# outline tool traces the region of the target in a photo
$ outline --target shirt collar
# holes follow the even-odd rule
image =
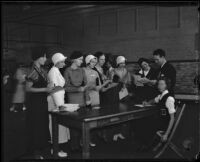
[[[150,69],[147,71],[143,71],[142,68],[139,72],[139,74],[143,74],[143,72],[147,73],[151,70]]]
[[[160,96],[160,99],[165,95],[170,92],[167,90],[165,90],[165,92],[164,90]]]
[[[165,61],[161,66],[161,68],[165,65],[167,61]]]

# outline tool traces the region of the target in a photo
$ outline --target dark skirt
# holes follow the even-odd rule
[[[135,99],[136,103],[142,103],[142,101],[146,101],[144,100],[148,101],[156,97],[159,93],[157,89],[153,87],[149,86],[145,86],[143,87],[136,87],[135,92]]]
[[[29,94],[27,97],[26,108],[27,106],[27,114],[26,121],[27,127],[28,147],[28,151],[31,152],[36,150],[40,150],[47,147],[48,145],[48,141],[50,137],[49,126],[48,109],[47,98],[46,93],[36,93],[34,94]]]

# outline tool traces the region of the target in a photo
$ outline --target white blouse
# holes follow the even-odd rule
[[[172,114],[176,112],[175,107],[175,99],[173,97],[169,96],[167,99],[165,104],[167,109],[168,109],[169,114]],[[168,90],[165,90],[162,94],[158,95],[155,99],[155,102],[158,103],[162,98],[165,94],[169,93]]]
[[[65,79],[64,78],[61,74],[58,68],[54,66],[54,67],[51,68],[48,74],[49,83],[49,87],[53,87],[58,86],[64,87],[65,83]],[[61,90],[63,91],[59,91],[53,94],[48,96],[47,101],[48,99],[48,109],[51,110],[64,104],[65,102],[64,97],[65,99],[65,90]]]
[[[53,66],[50,70],[48,74],[48,78],[50,82],[51,85],[52,83],[52,86],[59,86],[64,87],[65,83],[65,79],[64,78],[61,74],[58,68],[54,66]]]

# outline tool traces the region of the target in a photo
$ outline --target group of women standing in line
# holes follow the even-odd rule
[[[41,150],[48,147],[51,140],[52,129],[51,126],[51,118],[48,114],[48,112],[64,104],[65,102],[65,92],[67,97],[67,103],[79,104],[81,106],[94,106],[99,108],[102,96],[101,94],[112,88],[117,86],[117,83],[113,83],[112,80],[114,75],[118,75],[119,80],[124,81],[123,88],[125,87],[126,83],[124,79],[127,74],[124,75],[124,71],[120,71],[120,68],[115,69],[111,67],[107,69],[107,76],[104,72],[103,66],[105,63],[105,56],[102,52],[96,53],[96,56],[90,54],[85,57],[85,61],[86,67],[81,67],[84,58],[82,53],[78,51],[73,52],[70,57],[71,64],[64,72],[63,77],[59,69],[64,68],[66,57],[61,53],[55,53],[52,57],[53,66],[48,73],[41,68],[45,63],[47,59],[46,56],[46,49],[41,47],[33,50],[32,55],[34,62],[31,72],[26,76],[26,88],[27,96],[26,100],[27,114],[27,123],[28,151],[33,153],[38,158],[42,158]],[[71,148],[76,150],[81,143],[80,133],[75,130],[70,130],[67,128],[59,125],[59,143],[64,143],[71,139]],[[57,155],[61,157],[66,157],[67,153],[62,150]],[[121,56],[121,60],[118,59],[118,64],[125,64],[125,58]],[[91,142],[90,146],[95,146],[95,143]]]
[[[99,105],[111,104],[116,102],[129,96],[132,84],[132,80],[142,83],[142,86],[136,86],[136,96],[139,95],[138,100],[142,98],[142,100],[149,100],[149,96],[152,98],[157,95],[157,91],[153,91],[155,88],[156,73],[150,68],[148,60],[144,59],[140,59],[139,62],[141,69],[136,75],[137,77],[132,77],[125,67],[126,60],[124,56],[118,56],[116,59],[116,68],[112,68],[112,61],[105,57],[105,54],[98,52],[94,55],[90,54],[85,57],[85,61],[83,55],[80,51],[74,51],[70,56],[71,65],[65,69],[63,76],[59,70],[65,66],[65,61],[67,58],[61,53],[55,53],[52,57],[53,66],[47,74],[42,68],[46,61],[46,50],[43,48],[39,48],[32,53],[34,62],[33,67],[30,73],[26,78],[26,85],[27,97],[26,101],[27,113],[27,119],[28,141],[29,151],[34,152],[36,158],[43,158],[41,154],[41,149],[48,147],[49,141],[51,141],[51,134],[52,130],[51,125],[51,118],[48,114],[48,110],[50,111],[57,108],[65,103],[65,95],[67,98],[67,103],[78,104],[81,106],[90,106],[99,108]],[[72,130],[59,125],[59,143],[64,143],[70,140],[72,150],[78,150],[81,143],[80,131]],[[116,132],[113,138],[114,141],[118,138],[124,139],[125,138],[121,132]],[[66,157],[67,153],[60,149],[58,156],[62,157]],[[107,94],[112,94],[112,99],[107,102],[105,98]],[[91,141],[90,146],[95,146],[95,142]],[[81,66],[84,61],[86,65],[85,68]],[[102,132],[103,137],[106,132]],[[104,64],[106,64],[106,70]]]

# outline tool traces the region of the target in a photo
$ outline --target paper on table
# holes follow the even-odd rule
[[[144,105],[142,104],[135,104],[134,106],[140,107],[144,107]]]
[[[136,104],[133,106],[142,107],[153,106],[149,104],[150,105],[145,105],[145,106],[142,104]]]

